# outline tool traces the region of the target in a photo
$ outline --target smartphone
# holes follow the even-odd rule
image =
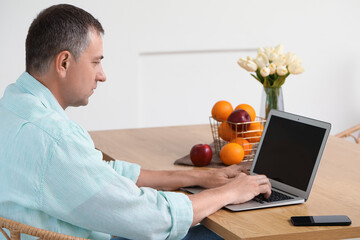
[[[344,215],[326,215],[322,216],[295,216],[291,217],[291,221],[294,226],[346,226],[351,224],[351,221],[348,216]]]

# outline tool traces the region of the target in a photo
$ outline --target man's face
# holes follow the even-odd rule
[[[96,89],[98,81],[104,82],[106,78],[105,74],[102,68],[101,61],[103,57],[103,44],[101,35],[94,31],[90,31],[89,36],[90,41],[88,46],[82,53],[76,62],[72,55],[70,59],[70,63],[68,71],[66,76],[66,80],[62,87],[63,103],[65,108],[69,106],[83,106],[88,104],[89,98],[94,92],[94,89]]]

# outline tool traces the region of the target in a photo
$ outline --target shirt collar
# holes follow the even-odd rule
[[[39,98],[39,99],[45,107],[53,110],[60,114],[65,118],[68,119],[68,117],[65,112],[49,89],[46,87],[27,72],[25,72],[17,79],[16,84],[20,86],[26,90],[33,95]]]

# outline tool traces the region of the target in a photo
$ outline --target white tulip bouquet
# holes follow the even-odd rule
[[[248,56],[247,58],[239,58],[238,63],[241,67],[250,72],[255,72],[256,74],[251,74],[254,78],[258,80],[265,88],[272,87],[281,87],[284,83],[286,78],[291,74],[300,74],[304,72],[304,70],[301,65],[302,63],[300,59],[294,54],[290,52],[284,53],[284,48],[281,44],[273,48],[272,47],[258,48],[258,56],[254,59]]]
[[[269,113],[271,109],[284,110],[281,87],[285,83],[285,79],[291,74],[300,74],[304,72],[304,70],[301,65],[302,63],[300,59],[295,54],[288,52],[284,55],[284,48],[281,44],[273,48],[271,47],[259,48],[257,57],[253,59],[250,57],[238,59],[238,63],[241,67],[250,72],[254,72],[255,74],[251,73],[251,75],[263,85],[265,96],[265,104],[263,116],[267,119]]]

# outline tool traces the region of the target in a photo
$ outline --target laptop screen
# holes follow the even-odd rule
[[[306,191],[322,144],[326,130],[325,128],[314,126],[301,122],[280,117],[273,115],[269,120],[265,135],[263,137],[263,141],[257,157],[256,165],[254,167],[253,172],[260,174],[265,174],[267,177],[301,190]]]

